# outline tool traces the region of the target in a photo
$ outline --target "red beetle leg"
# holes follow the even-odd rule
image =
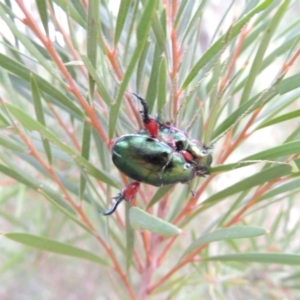
[[[149,122],[144,122],[144,125],[147,130],[148,131],[150,136],[154,138],[156,138],[158,135],[159,130],[159,126],[156,120],[155,120],[151,118],[148,120],[147,121]]]
[[[143,105],[143,111],[141,111],[141,112],[143,116],[143,122],[145,127],[149,133],[150,136],[154,138],[155,138],[158,136],[159,126],[158,122],[150,117],[149,114],[149,109],[147,104],[145,100],[138,95],[134,93],[133,94],[140,100],[142,107]]]
[[[115,199],[116,200],[112,207],[107,210],[104,212],[102,212],[100,211],[101,214],[106,216],[109,215],[113,214],[116,210],[118,206],[121,202],[123,200],[127,201],[131,201],[138,191],[140,186],[140,183],[138,182],[134,182],[122,189],[122,191],[117,196],[112,199]]]
[[[140,183],[138,182],[134,182],[123,188],[122,192],[123,198],[126,201],[131,201],[138,191],[140,187]]]

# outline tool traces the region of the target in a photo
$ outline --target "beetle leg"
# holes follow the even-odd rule
[[[109,215],[113,214],[116,210],[118,206],[121,202],[123,200],[127,201],[131,201],[138,191],[140,186],[140,183],[138,182],[134,182],[123,188],[121,192],[115,197],[112,198],[116,200],[116,202],[112,205],[113,206],[104,212],[100,212],[101,214],[106,216]]]
[[[119,195],[115,197],[112,198],[117,200],[116,201],[112,206],[112,207],[107,210],[103,212],[99,211],[101,214],[105,216],[113,214],[116,210],[118,205],[120,204],[123,199],[123,197],[122,193],[119,193]]]
[[[123,188],[121,192],[125,201],[131,201],[138,191],[140,187],[140,183],[138,182],[134,182]]]
[[[194,198],[195,196],[196,198],[196,193],[192,190],[190,185],[190,181],[188,181],[187,184],[188,187],[190,192]]]
[[[149,108],[145,100],[138,95],[134,93],[133,93],[140,101],[143,107],[142,116],[143,114],[143,122],[145,127],[149,133],[150,136],[154,138],[155,138],[158,136],[159,128],[159,122],[152,118],[150,118],[149,113]]]
[[[170,157],[164,166],[162,167],[159,178],[160,178],[161,181],[162,179],[162,178],[164,171],[168,164],[172,161],[173,156],[173,152]]]

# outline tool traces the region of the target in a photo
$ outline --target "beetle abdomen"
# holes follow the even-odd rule
[[[195,169],[178,153],[173,151],[171,147],[164,143],[160,142],[156,139],[141,135],[134,134],[132,135],[125,135],[119,138],[115,143],[112,149],[112,158],[114,163],[119,170],[129,177],[137,181],[147,183],[155,186],[159,186],[177,183],[178,182],[187,182],[195,177]]]

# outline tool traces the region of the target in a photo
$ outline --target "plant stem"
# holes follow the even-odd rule
[[[27,25],[36,35],[45,47],[50,55],[65,78],[68,83],[67,87],[69,91],[75,95],[81,105],[84,109],[91,120],[91,123],[98,133],[104,142],[108,145],[109,141],[107,136],[99,121],[93,104],[90,106],[86,100],[81,94],[70,74],[59,56],[55,50],[53,46],[52,42],[48,37],[43,34],[31,13],[27,10],[26,6],[22,0],[15,0],[26,17],[22,22]]]

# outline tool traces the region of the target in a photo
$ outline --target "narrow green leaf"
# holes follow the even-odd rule
[[[85,230],[88,232],[93,234],[92,230],[84,223],[78,219],[75,213],[71,213],[71,212],[67,210],[48,195],[44,192],[42,190],[41,194],[52,204],[56,207],[64,214],[73,221],[80,226]]]
[[[186,7],[188,7],[189,2],[187,1],[181,1],[180,5],[177,12],[174,24],[175,28],[179,27],[178,26],[179,21],[182,20],[182,15]]]
[[[300,272],[293,272],[292,274],[283,278],[282,281],[284,282],[292,280],[297,280],[297,282],[299,282],[300,276]]]
[[[282,56],[291,52],[291,49],[293,49],[297,43],[299,39],[299,36],[295,36],[291,38],[289,38],[280,45],[279,46],[279,47],[274,48],[272,52],[267,56],[264,59],[261,65],[261,71],[265,69],[275,61],[278,57]],[[256,35],[254,38],[255,38],[258,36]]]
[[[37,48],[35,43],[25,34],[20,30],[19,29],[13,21],[14,18],[9,19],[7,15],[3,10],[1,5],[0,8],[0,19],[6,23],[8,27],[11,31],[15,38],[20,41],[32,56],[37,61],[55,78],[59,80],[59,78],[58,74],[49,62],[42,54]]]
[[[276,91],[281,95],[282,95],[300,87],[300,73],[298,73],[285,79],[280,82],[276,88]]]
[[[167,16],[166,7],[164,7],[161,13],[160,19],[161,27],[163,32],[164,40],[163,42],[165,43],[167,34]]]
[[[83,4],[81,0],[72,0],[71,2],[73,5],[75,9],[81,17],[83,20],[87,20],[87,15],[85,7],[84,8]],[[98,7],[95,7],[95,9],[98,9]]]
[[[30,83],[30,74],[33,74],[40,90],[41,90],[57,100],[63,105],[73,112],[78,116],[82,117],[83,114],[81,110],[75,105],[73,103],[65,94],[60,91],[53,85],[49,83],[49,82],[30,70],[25,66],[14,60],[0,53],[0,66],[13,73]]]
[[[37,119],[41,124],[45,126],[44,110],[43,110],[40,93],[38,88],[37,83],[33,74],[31,74],[30,77],[31,89],[33,101],[34,106]]]
[[[300,169],[300,159],[298,158],[293,160],[291,165],[295,165],[291,167],[294,169],[296,168]]]
[[[166,36],[165,31],[160,22],[156,14],[154,14],[152,26],[154,33],[156,38],[157,44],[159,47],[161,52],[163,52],[167,51],[166,48]],[[162,12],[162,17],[164,21],[165,13],[165,8]]]
[[[244,159],[241,160],[271,160],[276,158],[288,156],[294,154],[299,153],[300,145],[300,140],[296,140],[296,141],[291,142],[266,150],[260,152],[244,158]]]
[[[147,57],[150,44],[150,43],[151,42],[147,41],[138,63],[136,75],[136,88],[135,93],[140,94],[142,87],[144,83],[144,77],[145,65],[147,61]]]
[[[220,107],[222,107],[222,97],[218,97],[217,94],[217,86],[214,84],[211,85],[211,89],[212,90],[208,91],[211,95],[211,99],[214,99],[210,109],[210,116],[207,121],[206,128],[203,134],[202,142],[207,145],[211,143],[212,135],[214,129],[220,117]],[[221,76],[222,69],[221,65],[220,65],[213,69],[212,80],[211,82],[217,82],[222,75]]]
[[[139,19],[140,13],[140,9],[139,11],[140,6],[140,2],[134,1],[132,3],[132,8],[130,14],[130,18],[128,18],[128,27],[124,33],[126,35],[126,39],[124,45],[124,50],[123,63],[124,61],[126,65],[128,61],[128,57],[132,56],[131,55],[132,43],[132,37],[134,36],[134,32],[136,28],[138,17]]]
[[[162,187],[158,189],[156,193],[155,193],[153,197],[147,206],[147,208],[151,207],[152,206],[156,203],[165,195],[172,189],[174,188],[174,185],[168,185],[163,187]]]
[[[126,18],[127,16],[132,3],[132,1],[130,0],[122,0],[124,1],[120,1],[120,4],[117,19],[116,27],[115,32],[114,43],[115,49],[118,43],[122,32],[125,24]]]
[[[92,129],[92,135],[94,143],[96,148],[94,153],[97,153],[99,159],[99,163],[101,164],[103,170],[107,170],[109,169],[111,160],[110,161],[111,155],[111,154],[108,150],[106,145],[104,144],[102,140],[99,136],[95,129]]]
[[[19,218],[17,215],[12,213],[13,212],[7,213],[5,212],[0,210],[0,215],[3,220],[9,224],[12,228],[16,228],[19,227],[23,230],[27,230],[28,228],[27,229],[26,219]]]
[[[132,56],[129,64],[125,73],[117,95],[117,98],[115,104],[111,106],[109,120],[109,138],[112,138],[114,133],[118,118],[121,104],[123,96],[128,84],[134,69],[140,57],[144,50],[148,37],[149,32],[151,25],[152,17],[155,11],[157,0],[152,0],[147,2],[147,4],[140,19],[137,30],[137,46]]]
[[[5,0],[5,4],[1,2],[0,1],[0,6],[4,9],[7,14],[12,18],[16,17],[17,16],[13,13],[12,8],[11,1],[9,0]]]
[[[228,164],[221,165],[211,168],[211,172],[220,172],[229,171],[237,168],[244,167],[251,164],[252,163],[241,163],[244,161],[250,161],[255,160],[259,161],[264,162],[264,160],[271,160],[276,159],[281,157],[285,157],[290,155],[299,153],[300,145],[300,140],[296,140],[296,141],[291,142],[259,152],[250,156],[244,158],[239,162]]]
[[[83,134],[82,141],[81,156],[87,160],[88,162],[89,158],[90,151],[91,133],[91,127],[89,123],[85,122],[84,123]],[[82,199],[85,190],[86,182],[86,178],[81,173],[80,180],[80,199]]]
[[[151,28],[153,16],[155,12],[155,10],[157,6],[157,0],[148,0],[146,5],[140,18],[137,28],[137,41],[139,46],[143,48],[145,43],[148,38],[150,28]]]
[[[1,274],[5,274],[3,273],[7,270],[10,270],[14,268],[14,267],[18,267],[20,264],[24,259],[24,255],[26,255],[24,250],[21,251],[12,253],[11,251],[9,257],[1,266],[0,269]]]
[[[233,239],[248,238],[263,235],[269,232],[269,231],[263,228],[250,226],[235,226],[237,227],[226,228],[220,229],[201,236],[191,243],[191,244],[185,251],[183,255],[184,256],[192,252],[196,249],[203,245],[208,244],[212,242],[224,240]]]
[[[222,15],[218,21],[218,25],[217,23],[216,28],[214,31],[214,33],[211,39],[211,41],[214,41],[219,34],[220,36],[220,32],[222,32],[222,26],[226,27],[225,23],[225,19],[226,21],[229,15],[232,11],[233,4],[236,2],[233,0],[232,0],[230,4],[228,0],[228,6],[225,8],[224,6],[224,13],[222,10]],[[251,8],[254,8],[257,3],[257,0],[255,4],[255,1]],[[246,10],[242,13],[246,13],[247,11],[247,9],[244,9]]]
[[[8,149],[15,151],[21,152],[25,152],[26,150],[24,149],[14,141],[12,141],[12,140],[2,136],[0,136],[0,145],[1,145]]]
[[[130,223],[133,228],[137,230],[147,230],[151,232],[166,236],[171,236],[181,234],[182,230],[172,224],[167,222],[148,213],[138,208],[134,207],[132,207],[129,213]]]
[[[258,185],[261,185],[277,178],[291,174],[291,168],[286,165],[279,165],[263,170],[262,171],[251,176],[236,183],[236,184],[232,185],[225,189],[213,195],[203,202],[202,202],[201,206],[204,205],[211,204],[220,200],[224,200],[225,198],[230,196],[236,193],[244,191]]]
[[[287,0],[282,2],[282,4],[279,8],[269,24],[266,29],[258,48],[246,81],[241,98],[240,102],[242,103],[246,102],[249,98],[252,90],[253,85],[261,68],[261,64],[263,60],[264,55],[267,49],[272,37],[276,31],[277,28],[285,12],[289,5],[290,1],[291,0]]]
[[[46,127],[46,125],[44,115],[44,110],[42,106],[41,98],[39,90],[37,83],[33,74],[32,73],[30,77],[31,79],[31,89],[33,101],[35,112],[37,119],[42,125]],[[48,161],[51,166],[52,163],[52,156],[49,141],[42,138],[42,141],[43,145]]]
[[[108,174],[99,169],[96,168],[91,164],[83,157],[76,152],[70,147],[65,143],[60,140],[56,135],[51,132],[42,125],[36,121],[26,114],[21,110],[19,108],[12,105],[6,104],[10,112],[29,130],[36,130],[41,133],[43,137],[47,139],[53,143],[64,152],[66,153],[74,160],[80,165],[85,168],[86,168],[89,173],[96,178],[114,187],[118,187],[116,183],[114,178],[113,178]]]
[[[203,260],[210,261],[230,261],[243,262],[243,263],[247,262],[268,263],[292,265],[300,265],[300,255],[296,254],[273,253],[239,253],[235,254],[232,254],[216,256],[206,258]]]
[[[42,191],[50,197],[61,206],[65,208],[67,210],[72,213],[75,213],[73,209],[61,198],[61,195],[54,191],[50,188],[47,186],[43,184],[35,178],[31,177],[30,174],[24,174],[24,170],[22,169],[23,170],[16,168],[8,167],[4,165],[0,164],[0,172],[11,178],[12,178],[30,188],[38,191],[38,192]]]
[[[166,57],[163,55],[161,58],[159,69],[158,77],[158,81],[157,100],[157,106],[158,116],[161,118],[163,114],[162,115],[162,111],[166,102],[167,94],[167,64]]]
[[[130,223],[129,214],[131,206],[127,201],[126,206],[126,270],[128,271],[131,265],[133,260],[134,250],[135,240],[134,231]]]
[[[86,18],[81,15],[78,11],[77,8],[76,10],[72,4],[72,1],[58,0],[53,0],[56,4],[62,8],[62,10],[68,12],[68,16],[72,18],[73,20],[84,28],[87,28]]]
[[[299,173],[300,171],[299,167],[296,163],[295,160],[293,160],[289,162],[289,166],[290,165],[292,170],[290,171],[293,173]]]
[[[98,75],[96,71],[96,70],[91,62],[88,58],[87,56],[82,55],[81,58],[85,66],[88,70],[89,74],[97,84],[97,90],[104,101],[108,106],[110,106],[112,102],[110,95],[102,81]]]
[[[300,188],[300,178],[289,182],[271,190],[263,195],[263,196],[259,198],[259,201],[263,201],[264,200],[275,197],[283,193],[294,191],[298,191],[296,190]]]
[[[11,178],[13,178],[19,182],[20,182],[33,189],[34,189],[37,187],[33,180],[29,180],[31,179],[27,176],[24,176],[24,173],[17,172],[16,170],[13,170],[8,167],[1,164],[0,165],[0,172]]]
[[[44,29],[47,35],[49,34],[48,27],[48,17],[46,1],[44,0],[36,0],[36,4],[40,15],[40,17],[42,21]]]
[[[0,128],[4,128],[10,125],[9,124],[9,123],[6,119],[2,114],[0,111]]]
[[[181,22],[185,24],[185,20],[188,20],[188,25],[184,25],[184,32],[183,36],[182,41],[186,42],[187,37],[190,37],[190,40],[193,40],[195,37],[195,28],[196,26],[198,31],[199,27],[199,24],[198,26],[199,22],[201,27],[201,25],[200,20],[203,14],[204,8],[207,3],[208,0],[203,0],[199,6],[197,8],[192,17],[190,17],[192,11],[195,3],[191,2],[187,3],[187,7],[186,11],[182,17]],[[175,19],[175,23],[174,26],[177,22]],[[198,24],[196,25],[195,26],[196,21]],[[193,61],[195,61],[195,58],[193,58]]]
[[[87,24],[88,22],[87,35],[87,56],[94,67],[96,66],[97,58],[97,42],[98,30],[98,26],[99,14],[98,16],[99,9],[99,5],[98,0],[90,0],[88,3],[88,17]],[[92,77],[93,76],[89,76],[89,82],[90,98],[93,99],[94,93],[94,89],[95,83]]]
[[[197,62],[185,80],[181,88],[181,91],[185,89],[197,75],[202,67],[204,66],[218,54],[222,50],[224,46],[224,42],[227,38],[227,34],[225,34],[219,38],[206,52]],[[228,38],[228,43],[232,40],[237,36],[244,25],[249,22],[252,17],[259,12],[267,8],[274,0],[265,0],[251,11],[243,18],[232,27],[230,31],[230,35]]]
[[[86,250],[75,247],[71,245],[46,238],[29,234],[23,233],[7,233],[3,235],[9,239],[34,248],[54,253],[83,259],[98,263],[102,265],[109,266],[107,259],[103,259],[100,257]]]
[[[259,107],[263,107],[261,106],[269,101],[274,97],[276,96],[276,92],[273,91],[269,93],[265,91],[265,95],[264,92],[258,94],[253,97],[249,100],[242,104],[225,119],[215,130],[212,135],[212,139],[214,139],[227,130],[231,126],[236,123],[236,122],[240,117],[241,116],[245,114],[246,115],[250,113]]]
[[[190,280],[189,276],[181,274],[176,276],[177,275],[172,276],[172,280],[170,277],[170,280],[167,281],[158,287],[153,291],[153,295],[157,295],[164,292],[168,292],[168,298],[166,299],[176,299],[176,297],[180,291],[183,287],[189,284],[189,282],[186,282]]]
[[[300,109],[298,109],[280,116],[277,117],[261,124],[257,129],[259,129],[267,127],[271,125],[272,125],[286,121],[295,118],[300,117]]]
[[[145,98],[149,107],[150,112],[152,111],[157,93],[158,86],[158,80],[160,63],[162,54],[159,46],[156,44],[153,56],[152,67],[149,81]]]

